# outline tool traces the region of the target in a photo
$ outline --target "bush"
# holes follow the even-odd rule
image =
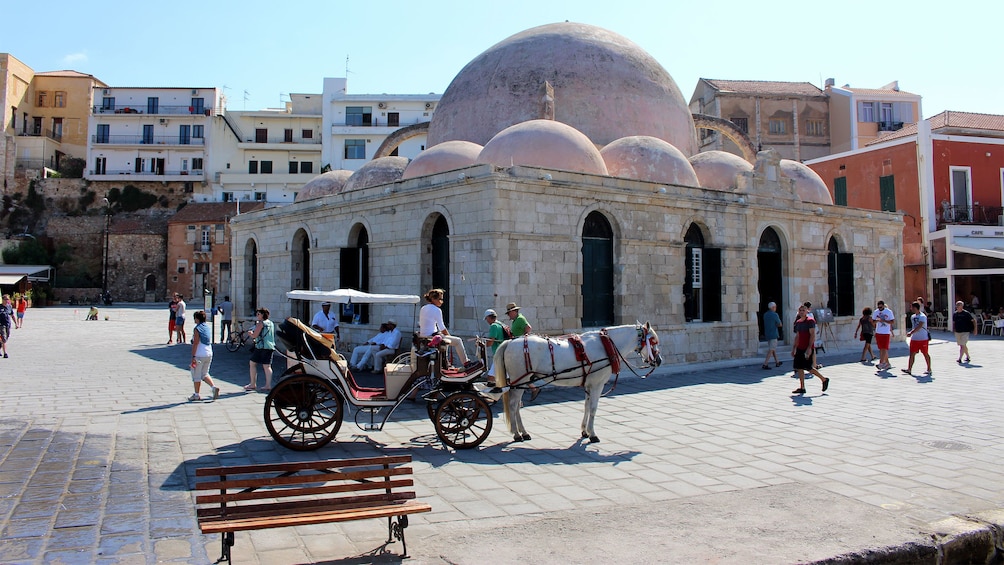
[[[62,177],[69,178],[83,178],[83,172],[87,163],[83,158],[62,158],[58,171]]]

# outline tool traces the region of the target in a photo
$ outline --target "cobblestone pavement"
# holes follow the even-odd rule
[[[928,538],[935,521],[1004,507],[1004,484],[1000,479],[1004,338],[979,336],[971,344],[973,363],[956,365],[957,350],[947,333],[935,332],[933,377],[904,375],[906,346],[894,345],[892,371],[876,375],[874,368],[857,363],[858,351],[821,355],[831,387],[821,394],[818,379],[807,382],[808,394],[794,397],[788,356],[782,369],[760,370],[760,360],[661,368],[647,380],[624,373],[613,394],[601,400],[595,426],[602,442],[588,445],[578,439],[582,391],[548,388],[523,411],[533,441],[511,444],[498,413],[492,435],[479,450],[452,452],[440,445],[423,406],[406,402],[382,431],[362,433],[347,420],[334,443],[315,452],[299,453],[280,448],[266,433],[262,415],[264,395],[240,390],[247,381],[247,352],[230,353],[218,345],[212,372],[224,392],[216,402],[188,403],[190,346],[167,345],[164,307],[130,306],[103,308],[100,322],[83,322],[85,308],[55,307],[28,310],[24,328],[12,331],[8,357],[0,367],[0,563],[210,563],[219,555],[219,539],[197,532],[191,488],[196,467],[400,453],[413,454],[418,495],[434,512],[412,516],[408,536],[411,563],[648,562],[784,563],[808,561]],[[238,533],[234,561],[254,564],[398,562],[399,543],[384,545],[386,530],[381,521],[358,522]]]

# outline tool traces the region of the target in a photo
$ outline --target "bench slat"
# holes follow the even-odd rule
[[[390,517],[431,511],[431,506],[426,503],[409,502],[384,506],[369,507],[357,509],[303,513],[287,516],[255,517],[236,519],[212,520],[200,520],[199,525],[202,532],[207,534],[290,526],[308,525],[312,524],[349,521],[362,519]]]
[[[336,481],[367,481],[359,483],[361,491],[372,487],[368,485],[377,485],[381,482],[368,479],[407,475],[412,475],[412,469],[404,467],[386,469],[376,469],[343,473],[341,472],[298,474],[287,476],[244,478],[240,477],[235,473],[228,474],[226,480],[209,480],[198,482],[195,486],[197,490],[219,490],[225,487],[230,488],[245,488],[331,482]]]
[[[376,483],[354,484],[341,484],[316,487],[288,488],[280,490],[257,490],[249,492],[229,492],[225,494],[201,494],[196,496],[196,504],[213,504],[237,502],[241,501],[291,497],[297,496],[318,495],[352,492],[364,492],[370,490],[398,489],[415,485],[413,479],[398,479]]]
[[[309,469],[341,469],[354,467],[409,463],[412,459],[410,455],[401,455],[397,456],[383,456],[338,460],[326,460],[280,463],[269,463],[226,467],[200,468],[196,469],[196,476],[225,475],[250,473],[281,472]]]
[[[275,513],[283,513],[305,508],[326,508],[335,510],[343,508],[356,507],[368,505],[392,504],[417,498],[415,493],[407,491],[373,495],[292,501],[272,502],[253,504],[232,505],[225,508],[215,505],[197,509],[197,517],[219,515],[234,516]]]

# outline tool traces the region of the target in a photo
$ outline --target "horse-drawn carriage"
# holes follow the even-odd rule
[[[265,425],[271,436],[283,446],[296,450],[312,450],[322,447],[334,439],[340,428],[347,408],[354,410],[355,425],[364,431],[380,431],[401,403],[422,391],[421,400],[427,403],[427,412],[442,443],[457,449],[477,448],[488,436],[493,428],[490,402],[475,389],[474,382],[484,379],[485,367],[481,363],[465,370],[452,370],[444,367],[445,351],[441,345],[420,343],[384,367],[384,387],[365,386],[357,381],[343,356],[336,352],[333,341],[292,317],[277,325],[276,337],[286,350],[278,353],[292,361],[266,398],[264,408]],[[334,291],[292,291],[286,294],[291,299],[332,302],[417,304],[419,296],[372,294],[342,289]]]

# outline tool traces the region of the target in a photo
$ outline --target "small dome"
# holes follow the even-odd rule
[[[483,147],[477,144],[466,141],[455,140],[442,143],[421,152],[407,167],[402,178],[406,179],[430,175],[463,168],[474,165]]]
[[[343,188],[343,192],[371,187],[395,182],[401,179],[405,170],[409,163],[409,159],[405,157],[395,156],[375,158],[352,174]]]
[[[348,179],[354,172],[346,170],[332,170],[315,177],[303,185],[303,187],[299,190],[295,199],[296,202],[314,199],[341,192]]]
[[[753,170],[753,165],[740,157],[731,153],[720,151],[708,151],[691,156],[690,161],[699,182],[699,186],[710,189],[729,191],[735,189],[737,175],[743,172],[749,172]]]
[[[477,159],[477,164],[491,164],[504,167],[515,165],[520,165],[600,175],[607,175],[607,170],[600,153],[589,139],[582,133],[568,125],[550,120],[531,120],[508,127],[494,136],[484,147]]]
[[[825,182],[817,173],[807,166],[797,161],[782,159],[780,162],[781,176],[792,179],[795,184],[795,192],[803,202],[832,205],[833,201]]]
[[[600,151],[610,176],[660,183],[689,186],[699,186],[696,173],[685,155],[670,143],[651,136],[632,136],[618,139],[605,147]]]

